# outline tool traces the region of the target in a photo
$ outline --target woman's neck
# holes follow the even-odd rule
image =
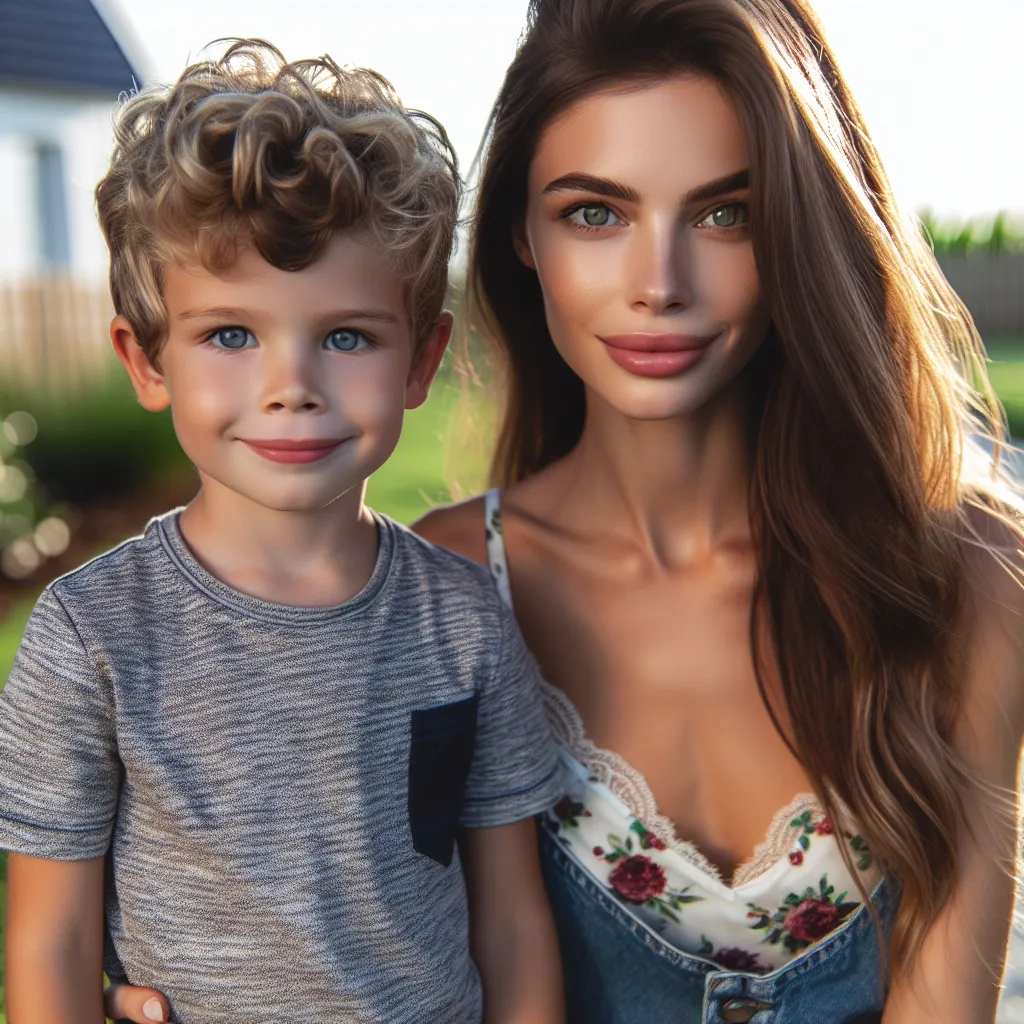
[[[697,562],[724,545],[747,544],[750,538],[748,504],[750,465],[746,417],[749,400],[741,380],[693,415],[666,420],[643,421],[625,417],[594,394],[588,394],[587,419],[580,442],[563,463],[563,479],[571,482],[564,492],[563,514],[569,511],[578,527],[590,522],[596,531],[629,537],[655,561],[668,567]]]

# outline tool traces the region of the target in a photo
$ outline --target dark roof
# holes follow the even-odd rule
[[[115,96],[134,87],[142,84],[114,37],[90,0],[0,0],[0,81],[62,89],[83,90]]]

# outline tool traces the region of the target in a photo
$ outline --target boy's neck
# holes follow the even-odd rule
[[[372,576],[379,548],[375,521],[363,502],[365,485],[353,489],[324,508],[311,511],[279,511],[265,507],[213,481],[204,479],[200,492],[180,514],[179,529],[190,550],[203,567],[227,585],[243,593],[269,602],[319,608],[343,603],[358,595]]]

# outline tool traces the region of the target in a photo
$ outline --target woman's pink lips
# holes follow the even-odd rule
[[[681,374],[699,362],[713,341],[712,337],[692,336],[676,334],[634,334],[630,335],[610,336],[601,338],[612,360],[628,371],[639,376],[662,378]]]
[[[261,442],[244,440],[244,443],[252,450],[268,460],[281,463],[310,463],[324,458],[336,449],[342,442],[338,440],[323,441],[313,440],[282,440]]]

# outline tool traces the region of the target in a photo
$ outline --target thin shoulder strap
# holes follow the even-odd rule
[[[509,578],[508,563],[503,533],[499,489],[491,489],[485,493],[485,535],[489,569],[503,602],[512,610],[513,605]]]

